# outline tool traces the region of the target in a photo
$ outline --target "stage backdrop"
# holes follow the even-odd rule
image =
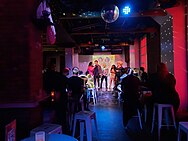
[[[114,63],[115,65],[115,55],[93,55],[92,58],[93,63],[95,60],[98,60],[100,66],[101,64],[102,69],[105,65],[106,69],[107,67],[109,71],[111,67]]]
[[[101,65],[101,67],[105,64],[109,69],[110,70],[112,64],[113,66],[113,64],[117,66],[117,61],[123,61],[123,67],[126,67],[127,66],[127,62],[126,64],[123,53],[122,55],[115,55],[107,54],[103,53],[105,54],[101,54],[87,55],[79,55],[78,60],[79,61],[78,66],[83,73],[85,73],[87,69],[89,62],[93,62],[94,64],[94,60],[98,60],[100,65]]]

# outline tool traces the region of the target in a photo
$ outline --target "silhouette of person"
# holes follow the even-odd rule
[[[55,95],[56,95],[55,102],[55,109],[56,119],[56,123],[62,125],[62,129],[65,134],[68,130],[67,119],[67,103],[68,98],[66,88],[67,90],[68,80],[67,76],[69,73],[69,71],[66,67],[63,71],[63,74],[59,73],[57,75],[58,84],[59,90],[55,90],[57,91]]]
[[[149,79],[149,86],[152,92],[152,99],[153,103],[171,104],[173,105],[175,113],[176,113],[179,107],[180,103],[179,95],[178,94],[175,88],[176,82],[175,76],[168,72],[168,70],[166,64],[162,63],[159,63],[157,66],[157,72],[151,75]]]
[[[72,69],[73,75],[74,76],[71,76],[68,80],[68,90],[72,99],[72,102],[73,100],[75,104],[74,111],[75,112],[81,111],[82,109],[81,105],[80,100],[81,97],[84,92],[84,80],[78,76],[79,74],[79,68],[75,67]]]
[[[123,101],[124,99],[123,106],[123,123],[124,127],[126,127],[128,123],[128,121],[133,117],[131,116],[137,115],[137,109],[140,108],[140,103],[139,99],[140,95],[139,96],[140,86],[140,82],[139,78],[133,75],[133,71],[134,70],[130,69],[131,73],[124,78],[122,79],[121,86],[121,90],[122,90],[124,94]]]
[[[146,86],[148,81],[148,75],[145,71],[145,68],[144,67],[140,67],[140,74],[139,72],[141,82],[143,86]]]
[[[45,72],[44,77],[45,83],[44,81],[44,85],[45,91],[50,95],[53,91],[54,95],[54,104],[55,118],[55,122],[58,124],[62,125],[64,131],[62,132],[66,132],[67,127],[66,122],[66,116],[67,98],[67,94],[66,90],[67,86],[67,77],[59,72],[56,71],[55,66],[56,68],[55,64],[51,63],[48,70]],[[66,71],[68,71],[67,69]]]

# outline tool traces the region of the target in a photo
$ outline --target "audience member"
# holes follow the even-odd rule
[[[75,103],[74,112],[77,112],[82,110],[82,109],[81,105],[82,106],[80,102],[80,98],[81,98],[84,92],[84,80],[82,78],[78,77],[79,72],[79,68],[75,67],[72,69],[73,75],[74,76],[71,76],[68,80],[68,90],[69,96],[73,99],[71,100]]]
[[[180,101],[179,96],[175,88],[176,82],[175,76],[168,72],[168,70],[166,64],[162,63],[159,63],[157,66],[157,72],[151,75],[149,79],[149,86],[152,92],[152,99],[153,103],[159,103],[168,104],[172,104],[174,108],[174,110],[176,113],[179,107],[180,103]]]
[[[57,76],[59,80],[58,79],[59,90],[56,90],[55,97],[55,107],[56,119],[56,123],[62,125],[62,129],[64,133],[68,131],[67,118],[66,119],[67,115],[66,113],[67,111],[67,106],[68,98],[66,90],[67,90],[68,80],[67,76],[69,73],[69,69],[65,68],[63,71],[63,74],[60,74],[60,72]]]
[[[60,85],[59,81],[59,77],[57,76],[59,76],[59,72],[56,71],[56,65],[52,63],[51,62],[44,73],[43,80],[44,78],[44,89],[47,94],[50,95],[51,91],[59,91]]]
[[[60,73],[55,70],[55,64],[51,64],[49,68],[45,73],[44,76],[45,84],[44,82],[44,87],[46,91],[49,95],[53,92],[54,96],[54,102],[55,118],[55,122],[58,124],[62,125],[64,131],[62,132],[65,132],[68,126],[67,127],[66,116],[67,99],[67,95],[66,91],[68,78],[63,74]],[[70,71],[64,68],[63,73],[67,74]]]
[[[63,75],[67,77],[69,74],[69,70],[71,69],[67,68],[64,68],[63,73]]]
[[[143,86],[147,86],[148,79],[148,75],[145,71],[145,68],[144,67],[140,67],[140,72],[139,73],[141,82]]]
[[[128,121],[133,117],[131,116],[137,115],[137,109],[140,108],[140,104],[139,100],[140,94],[139,96],[140,86],[140,82],[139,78],[133,75],[133,71],[131,69],[131,74],[126,76],[126,77],[122,79],[121,86],[121,90],[122,90],[124,94],[123,99],[124,100],[123,105],[123,121],[124,127],[126,127],[128,123]]]

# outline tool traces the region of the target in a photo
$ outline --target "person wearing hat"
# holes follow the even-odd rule
[[[80,102],[80,97],[81,99],[83,92],[84,94],[84,81],[83,79],[79,77],[79,73],[80,71],[78,67],[74,67],[72,70],[73,76],[71,76],[68,80],[68,91],[69,95],[75,104],[76,105],[74,111],[75,112],[81,111],[82,110]]]

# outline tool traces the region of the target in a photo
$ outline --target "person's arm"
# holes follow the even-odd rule
[[[99,74],[101,77],[103,73],[102,70],[101,66],[99,64],[98,69]]]
[[[108,72],[110,71],[106,68],[105,71],[106,76],[110,75],[109,74]]]

